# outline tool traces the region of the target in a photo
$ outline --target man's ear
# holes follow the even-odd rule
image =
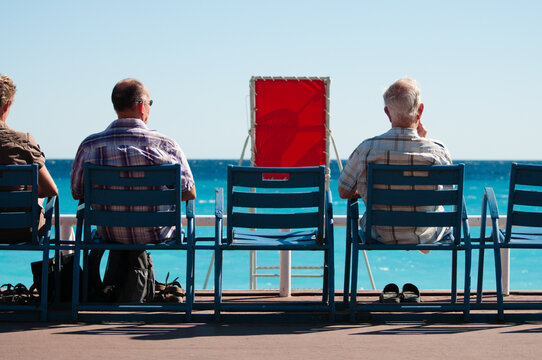
[[[424,109],[424,105],[425,104],[421,103],[418,108],[417,117],[418,120],[420,120]]]
[[[144,109],[145,103],[143,102],[139,102],[137,106],[138,112],[141,115],[145,114],[144,113]]]
[[[387,107],[386,108],[385,106],[384,111],[389,119],[390,122],[392,122],[391,116],[389,111]]]

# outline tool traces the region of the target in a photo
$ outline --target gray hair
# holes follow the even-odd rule
[[[12,99],[15,94],[16,90],[16,87],[12,80],[9,76],[2,74],[0,74],[0,107],[2,107],[6,105],[8,101]]]
[[[383,96],[385,105],[388,109],[390,116],[394,119],[404,121],[408,120],[413,121],[415,120],[419,106],[421,103],[421,96],[419,87],[416,80],[411,78],[401,78],[395,82],[384,92]]]

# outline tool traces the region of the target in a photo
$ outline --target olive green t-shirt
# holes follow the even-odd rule
[[[15,165],[38,164],[39,169],[45,165],[45,157],[38,144],[30,133],[20,132],[13,129],[4,122],[0,121],[0,165]],[[29,240],[31,236],[31,229],[0,229],[0,243],[16,243]],[[43,213],[42,209],[39,226],[40,231],[44,223]]]

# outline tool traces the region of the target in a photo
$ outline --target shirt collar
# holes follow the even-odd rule
[[[392,127],[388,132],[389,134],[393,134],[407,136],[413,136],[417,137],[419,136],[416,129],[399,127]]]
[[[0,128],[4,128],[11,129],[9,125],[5,122],[4,121],[0,121]]]
[[[134,128],[134,127],[147,129],[147,125],[140,119],[134,118],[119,118],[111,123],[108,128],[110,129],[115,128]]]

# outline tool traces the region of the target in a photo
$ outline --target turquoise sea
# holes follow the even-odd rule
[[[368,256],[377,288],[381,289],[386,283],[393,282],[400,284],[411,282],[424,289],[449,289],[451,256],[441,252],[433,252],[426,255],[416,252],[387,252],[369,252]],[[502,215],[506,210],[510,165],[511,161],[463,161],[459,160],[454,162],[465,164],[465,194],[468,211],[470,215],[479,215],[481,211],[481,201],[484,187],[490,186],[494,188]],[[228,164],[237,164],[237,160],[191,160],[190,164],[197,185],[196,214],[209,215],[214,213],[214,188],[226,186],[226,169]],[[511,254],[511,290],[542,289],[542,270],[539,264],[539,253],[531,250],[513,250]],[[2,268],[0,275],[0,284],[21,282],[28,286],[33,282],[29,263],[39,259],[39,255],[25,252],[1,252],[0,257]],[[249,252],[229,252],[225,254],[223,280],[225,289],[249,289]],[[71,198],[70,187],[70,174],[72,160],[53,160],[49,159],[46,164],[60,191],[60,208],[62,214],[75,214],[77,203]],[[168,271],[174,277],[185,278],[185,257],[171,252],[156,252],[152,253],[156,270],[156,279],[163,281]],[[335,227],[335,239],[336,289],[342,288],[344,272],[345,234],[345,227]],[[212,253],[208,251],[198,251],[196,258],[196,289],[202,289],[210,262]],[[346,214],[346,201],[339,198],[337,191],[337,180],[339,173],[337,162],[331,162],[331,187],[333,198],[334,214]],[[292,266],[322,266],[322,254],[310,253],[292,254]],[[258,252],[258,266],[279,266],[279,252],[272,252]],[[321,288],[321,278],[292,278],[292,288]],[[485,278],[485,289],[494,289],[495,285],[493,270],[492,254],[486,257]],[[278,288],[278,278],[259,278],[257,288]],[[364,264],[359,269],[360,287],[367,289],[371,287]],[[213,236],[213,228],[197,228],[197,234],[201,236]],[[477,251],[473,255],[473,279],[477,274]],[[212,288],[213,281],[212,273],[207,288]],[[459,273],[459,281],[461,286],[463,273]],[[278,273],[278,270],[271,270],[267,273]],[[542,161],[534,162],[528,162],[542,165]],[[311,273],[313,270],[296,273]],[[474,227],[473,234],[478,231]],[[460,270],[462,260],[460,255]]]

